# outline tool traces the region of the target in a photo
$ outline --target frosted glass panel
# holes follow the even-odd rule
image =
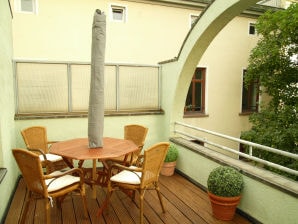
[[[17,105],[17,113],[51,113],[88,112],[89,103],[91,68],[90,64],[67,63],[23,62],[16,62],[16,83]],[[105,66],[104,89],[105,111],[122,111],[145,110],[154,110],[159,109],[159,69],[158,67],[109,64]]]
[[[116,80],[116,66],[105,66],[105,75],[104,79],[105,79],[104,93],[105,97],[105,101],[104,106],[105,104],[105,110],[110,110],[115,111],[116,109],[116,103],[117,103],[116,99],[116,95],[117,91],[116,92],[117,87]]]
[[[154,109],[158,108],[158,68],[152,67],[137,67],[121,66],[119,72],[119,110],[129,110],[136,109],[134,110],[150,109]]]
[[[91,72],[91,66],[89,65],[71,65],[71,88],[72,92],[71,96],[72,102],[72,111],[76,111],[74,112],[81,111],[88,111],[89,99],[90,82]]]
[[[18,102],[18,113],[47,112],[64,112],[68,110],[68,93],[67,66],[64,64],[49,64],[27,63],[18,63],[17,68]]]

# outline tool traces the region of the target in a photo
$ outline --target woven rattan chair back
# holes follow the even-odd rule
[[[129,125],[126,125],[124,128],[124,139],[133,141],[138,147],[139,149],[133,153],[131,158],[128,158],[128,161],[130,161],[130,164],[134,164],[136,161],[143,148],[148,131],[148,128],[141,125],[133,124]]]
[[[14,149],[13,154],[25,181],[27,187],[30,191],[38,194],[43,196],[44,197],[48,197],[48,194],[46,188],[45,182],[43,178],[43,172],[41,163],[38,155],[29,151],[25,150],[18,149]]]
[[[141,181],[140,188],[144,188],[148,185],[153,183],[157,183],[159,178],[159,174],[163,163],[166,156],[167,151],[169,147],[169,143],[159,143],[155,145],[144,151],[144,156],[142,176]]]
[[[31,126],[33,127],[29,127],[21,131],[21,133],[27,148],[30,149],[38,149],[42,150],[45,154],[49,152],[48,148],[47,131],[45,127],[41,126]]]
[[[57,141],[48,141],[47,136],[47,131],[46,127],[40,126],[33,126],[25,129],[21,131],[22,136],[28,150],[33,152],[39,155],[43,154],[44,161],[42,161],[42,167],[44,167],[47,169],[47,173],[53,172],[55,170],[59,170],[67,167],[67,164],[63,161],[62,157],[57,156],[53,157],[53,154],[50,154],[49,145]]]
[[[85,188],[83,178],[83,172],[81,169],[77,168],[70,169],[64,172],[56,171],[48,175],[43,175],[42,165],[39,156],[35,153],[22,149],[13,149],[12,152],[24,179],[28,190],[29,191],[26,195],[26,204],[22,216],[20,223],[25,223],[28,210],[30,202],[35,199],[43,199],[45,202],[45,211],[46,223],[51,224],[50,208],[53,198],[57,199],[58,206],[61,208],[60,204],[64,198],[66,194],[76,190],[80,193],[82,199],[85,217],[87,218],[88,214],[87,205],[85,194]],[[41,196],[38,198],[35,196]],[[52,187],[51,189],[50,184]]]

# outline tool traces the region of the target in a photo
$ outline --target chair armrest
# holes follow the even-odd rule
[[[83,170],[79,168],[75,168],[68,170],[64,172],[62,172],[60,171],[59,173],[46,175],[43,176],[45,180],[48,179],[52,179],[47,185],[48,188],[54,181],[59,179],[60,178],[64,176],[70,175],[72,176],[71,174],[78,173],[79,175],[80,181],[80,185],[82,186],[84,185]],[[74,176],[76,175],[72,175]]]
[[[58,142],[60,141],[47,141],[48,149],[49,153],[52,145],[53,144]]]
[[[139,155],[135,163],[136,166],[138,167],[142,167],[143,166],[144,156],[142,153],[141,155]]]
[[[26,148],[30,151],[37,152],[41,154],[44,158],[45,161],[47,161],[46,154],[42,151],[44,150],[38,149]]]
[[[115,163],[111,165],[109,169],[109,177],[111,177],[113,173],[113,170],[116,169],[119,171],[117,172],[125,170],[133,172],[142,172],[143,169],[138,167],[130,166],[131,167],[124,166],[120,164]]]
[[[44,177],[45,179],[58,178],[66,175],[70,175],[76,173],[78,173],[81,179],[82,177],[83,179],[83,170],[79,168],[73,168],[62,172],[61,170],[58,174],[58,171],[56,174],[52,174],[44,175]]]

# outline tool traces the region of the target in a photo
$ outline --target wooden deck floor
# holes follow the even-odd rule
[[[160,176],[160,186],[166,210],[166,213],[162,213],[158,199],[155,191],[148,191],[145,195],[144,211],[145,223],[160,224],[158,223],[179,224],[186,224],[190,223],[201,224],[213,223],[218,224],[245,224],[252,223],[237,213],[233,220],[228,222],[215,219],[212,215],[210,204],[206,193],[196,186],[178,174],[170,177]],[[99,217],[96,215],[99,207],[105,197],[105,191],[101,188],[97,188],[97,200],[91,197],[92,192],[90,187],[86,185],[87,200],[89,216],[88,219],[84,218],[82,205],[80,196],[74,193],[66,197],[62,205],[62,210],[57,209],[55,205],[51,210],[51,215],[52,223],[67,223],[71,224],[94,223],[110,224],[119,223],[127,224],[139,222],[139,211],[137,203],[132,202],[124,193],[118,192],[112,195],[112,201],[108,209],[108,214],[105,210],[103,216]],[[13,224],[18,223],[23,208],[25,196],[27,192],[23,179],[20,180],[4,224]],[[32,202],[27,216],[27,223],[45,223],[44,216],[44,203],[39,199],[36,203]]]

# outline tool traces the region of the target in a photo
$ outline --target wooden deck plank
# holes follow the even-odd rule
[[[165,191],[163,187],[168,189],[168,191],[174,193],[172,194],[176,194],[176,192],[180,192],[179,196],[180,200],[186,202],[193,212],[198,213],[201,218],[204,222],[209,223],[218,223],[216,219],[212,217],[211,209],[207,195],[205,192],[198,188],[194,187],[195,185],[189,182],[180,182],[179,179],[180,175],[174,175],[178,177],[174,179],[169,177],[167,177],[161,178],[160,181],[162,190]],[[162,181],[166,180],[166,182],[165,183]],[[180,209],[184,208],[180,206]]]
[[[223,221],[218,220],[212,216],[212,211],[210,203],[208,197],[207,193],[201,190],[200,188],[194,187],[195,185],[190,182],[185,182],[185,180],[182,176],[175,174],[175,180],[174,178],[164,177],[166,178],[161,178],[160,181],[162,184],[164,179],[167,179],[166,185],[172,193],[173,192],[180,191],[184,193],[180,195],[180,197],[183,201],[187,201],[190,207],[197,213],[199,213],[202,218],[208,223],[220,224]],[[239,214],[235,214],[235,218],[234,219],[230,221],[226,221],[226,223],[233,224],[245,224],[250,223],[250,222],[244,219]]]
[[[155,191],[148,191],[145,193],[144,208],[144,224],[173,224],[177,223],[189,224],[193,223],[206,224],[249,224],[250,222],[238,213],[232,221],[221,221],[213,218],[210,204],[207,193],[202,190],[178,174],[174,174],[174,176],[169,177],[161,176],[159,185],[161,190],[162,196],[166,211],[166,213],[163,213],[156,193]],[[51,215],[52,223],[67,224],[90,224],[130,224],[139,223],[139,207],[138,194],[135,201],[134,201],[121,191],[114,192],[109,207],[104,211],[102,216],[97,216],[98,209],[102,204],[106,197],[106,189],[98,187],[97,190],[96,199],[92,198],[92,190],[90,186],[86,185],[86,194],[88,210],[88,217],[84,218],[83,211],[82,201],[79,194],[75,193],[66,196],[61,206],[62,210],[58,209],[55,202],[53,209],[51,207]],[[19,222],[24,206],[25,197],[27,193],[24,180],[20,179],[4,224],[13,224]],[[31,202],[28,214],[26,216],[26,223],[45,223],[44,210],[44,203],[42,199],[35,202]]]
[[[98,211],[99,207],[99,205],[98,200],[93,199],[92,196],[92,190],[90,186],[88,185],[86,185],[86,198],[88,210],[89,216],[89,220],[90,218],[91,223],[98,223],[105,224],[105,222],[103,216],[97,216]],[[97,189],[97,198],[101,198],[103,197]]]
[[[20,218],[23,207],[26,194],[26,192],[25,183],[23,179],[20,179],[19,183],[18,183],[16,192],[15,193],[10,206],[11,208],[6,218],[5,223],[5,224],[16,223],[17,223]]]
[[[164,199],[166,199],[166,210],[170,212],[169,213],[174,214],[177,218],[177,215],[175,215],[175,211],[176,209],[176,213],[181,212],[183,216],[187,218],[188,219],[185,223],[189,222],[194,223],[206,223],[202,217],[195,212],[192,208],[190,202],[189,204],[189,199],[182,198],[178,198],[175,193],[175,191],[171,191],[168,187],[161,184],[160,183],[160,188],[162,192],[163,198]],[[183,191],[185,190],[180,189]],[[180,187],[176,188],[179,189],[179,188]]]
[[[170,201],[162,195],[162,199],[165,209],[165,213],[162,212],[162,209],[156,191],[151,190],[153,191],[147,191],[145,197],[146,202],[148,202],[148,205],[152,206],[151,209],[152,210],[158,215],[159,220],[163,222],[160,223],[177,223],[177,224],[181,223],[188,224],[186,223],[191,223],[188,218],[184,216],[182,212],[177,209],[172,203],[172,201]],[[149,221],[153,224],[154,222]]]

